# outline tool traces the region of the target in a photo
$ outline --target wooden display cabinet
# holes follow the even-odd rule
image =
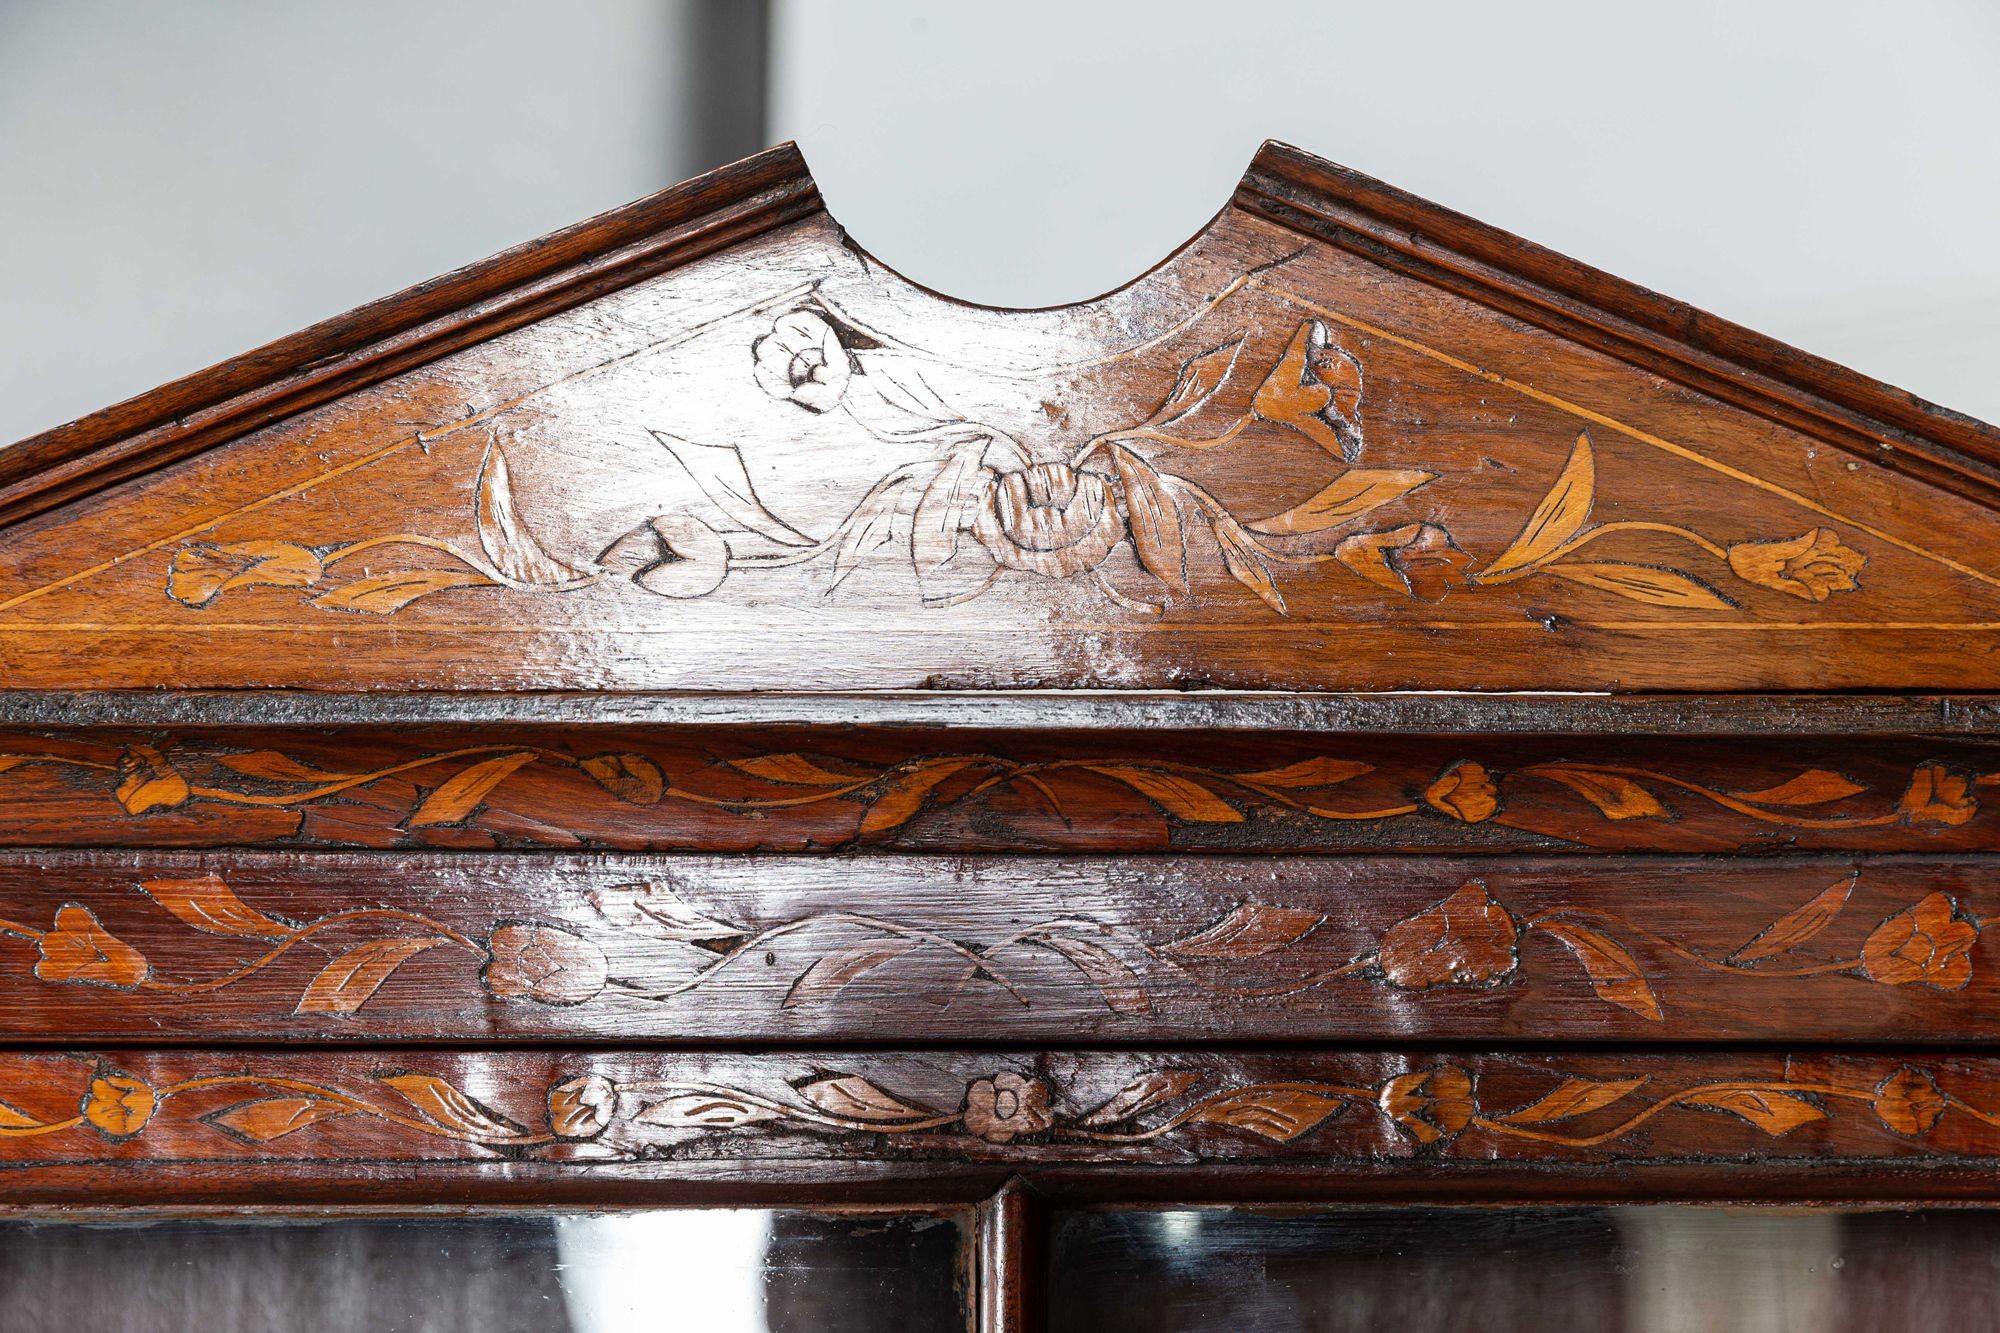
[[[1645,1327],[1611,1278],[1663,1204],[1788,1206],[1775,1212],[1675,1214],[1718,1251],[1844,1232],[1821,1284],[1882,1327],[1982,1322],[2000,1295],[1981,1263],[1883,1313],[1911,1210],[1941,1252],[1980,1255],[1997,1190],[2000,780],[2000,433],[1296,151],[1267,145],[1216,220],[1155,270],[1097,301],[1038,312],[967,307],[912,286],[852,245],[784,146],[0,451],[0,1191],[21,1310],[97,1263],[168,1296],[183,1245],[262,1219],[253,1261],[283,1269],[342,1228],[362,1280],[417,1302],[475,1298],[421,1256],[442,1227],[481,1275],[480,1328],[537,1327],[552,1250],[535,1227],[662,1208],[767,1209],[826,1276],[817,1305],[764,1296],[775,1327],[932,1328],[956,1302],[979,1328],[1426,1325],[1385,1273],[1542,1327],[1551,1295],[1519,1273],[1570,1272],[1599,1324]],[[1301,1262],[1291,1315],[1228,1262],[1229,1247]]]

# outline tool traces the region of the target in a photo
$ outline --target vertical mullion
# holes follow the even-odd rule
[[[1043,1267],[1046,1238],[1041,1200],[1018,1176],[977,1207],[975,1218],[975,1327],[978,1333],[1042,1333],[1046,1327]]]

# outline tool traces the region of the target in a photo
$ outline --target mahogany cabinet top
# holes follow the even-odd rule
[[[1214,222],[1153,271],[1097,301],[1037,312],[973,308],[921,290],[867,258],[824,212],[798,153],[784,146],[0,452],[0,685],[16,690],[179,689],[821,691],[1080,688],[1301,690],[1982,690],[2000,685],[2000,433],[1289,149],[1270,145]]]

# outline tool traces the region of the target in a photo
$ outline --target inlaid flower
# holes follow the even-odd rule
[[[1481,984],[1504,978],[1516,969],[1518,929],[1513,919],[1480,882],[1470,882],[1438,904],[1393,926],[1383,936],[1377,950],[1378,965],[1389,982],[1404,989],[1420,990],[1448,984]]]
[[[586,1002],[601,992],[608,978],[608,962],[599,946],[574,934],[545,925],[516,923],[497,927],[488,939],[489,958],[480,975],[490,993],[502,999],[523,999],[550,1005],[571,1005]]]
[[[170,763],[158,749],[151,745],[137,744],[128,748],[120,757],[115,796],[128,813],[136,815],[155,809],[173,808],[186,803],[191,797],[191,789],[184,775]]]
[[[158,1098],[153,1088],[142,1080],[125,1074],[105,1073],[97,1076],[90,1082],[82,1107],[82,1113],[87,1122],[109,1137],[122,1138],[135,1134],[147,1124],[157,1108]]]
[[[1947,1098],[1928,1072],[1904,1067],[1877,1086],[1872,1104],[1875,1112],[1885,1125],[1902,1134],[1917,1136],[1928,1133],[1942,1116],[1947,1106]]]
[[[95,985],[118,989],[133,989],[146,979],[150,968],[145,958],[134,948],[108,933],[90,910],[74,903],[58,909],[53,928],[38,939],[39,958],[33,971],[41,981]]]
[[[1977,813],[1977,801],[1968,778],[1937,763],[1919,765],[1913,772],[1911,782],[1900,803],[1899,809],[1905,821],[1914,824],[1963,825]]]
[[[1441,601],[1454,587],[1464,586],[1463,574],[1473,557],[1458,547],[1447,530],[1433,523],[1416,523],[1389,530],[1357,534],[1340,541],[1334,555],[1354,573],[1392,591],[1427,601]]]
[[[811,310],[796,310],[777,319],[771,329],[752,344],[755,379],[771,396],[787,399],[815,413],[825,413],[841,403],[853,374],[853,361],[832,324]]]
[[[1843,544],[1832,529],[1820,527],[1785,541],[1738,543],[1727,548],[1728,565],[1737,576],[1753,584],[1815,602],[1823,601],[1832,593],[1856,590],[1857,576],[1866,563],[1867,556]]]
[[[1421,1143],[1430,1144],[1455,1135],[1469,1124],[1477,1109],[1470,1075],[1463,1069],[1449,1064],[1395,1076],[1382,1085],[1378,1095],[1379,1105],[1392,1120]]]
[[[1096,569],[1124,537],[1125,527],[1111,479],[1092,471],[1079,471],[1062,462],[1043,462],[1018,471],[984,473],[973,530],[979,542],[1000,566],[1060,579]]]
[[[599,1073],[571,1078],[552,1087],[548,1096],[549,1119],[552,1132],[559,1137],[570,1139],[589,1139],[602,1132],[616,1115],[617,1087],[611,1080]]]
[[[1979,934],[1976,925],[1957,917],[1952,900],[1941,892],[1933,892],[1914,906],[1880,923],[1865,940],[1861,954],[1864,973],[1872,980],[1887,985],[1923,984],[1940,989],[1957,989],[1967,985],[1971,975],[1970,952]]]
[[[1477,823],[1492,818],[1499,810],[1497,789],[1487,770],[1476,761],[1462,761],[1445,770],[1425,791],[1424,798],[1430,806],[1462,822]]]
[[[973,1082],[967,1089],[962,1116],[967,1131],[990,1143],[1005,1144],[1020,1135],[1041,1133],[1053,1123],[1049,1089],[1045,1083],[1009,1071]]]
[[[170,597],[192,608],[203,608],[227,590],[246,586],[309,587],[324,573],[319,555],[307,547],[284,541],[254,541],[233,544],[193,543],[178,550],[169,562],[167,588]]]
[[[1324,323],[1315,319],[1302,322],[1277,365],[1258,390],[1251,406],[1255,416],[1296,429],[1326,450],[1351,463],[1359,457],[1363,443],[1360,409],[1364,377],[1359,361],[1333,339]]]

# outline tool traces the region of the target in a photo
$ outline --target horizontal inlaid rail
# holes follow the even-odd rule
[[[10,1203],[93,1186],[100,1196],[153,1183],[162,1195],[211,1191],[225,1169],[240,1189],[369,1169],[378,1182],[393,1182],[395,1166],[422,1167],[434,1179],[496,1183],[621,1178],[711,1186],[726,1172],[741,1186],[816,1171],[825,1180],[939,1176],[996,1168],[1027,1173],[1206,1168],[1340,1173],[1391,1166],[1472,1189],[1492,1170],[1544,1175],[1556,1191],[1567,1173],[1669,1166],[1697,1177],[1735,1173],[1738,1186],[1819,1169],[1852,1173],[1986,1171],[2000,1161],[2000,1059],[1867,1053],[1487,1054],[1456,1051],[1220,1054],[1195,1052],[819,1051],[739,1054],[415,1052],[269,1053],[130,1051],[0,1055],[0,1192]]]
[[[809,857],[240,854],[0,853],[0,1044],[175,1040],[200,1044],[539,1041],[781,1043],[901,1040],[1046,1044],[1295,1041],[1992,1043],[2000,1037],[2000,877],[1991,858],[1395,857]]]
[[[813,726],[496,726],[242,727],[0,730],[0,845],[787,851],[881,848],[940,851],[1483,852],[1570,850],[1681,852],[1784,851],[1930,852],[2000,850],[2000,749],[1976,738],[1475,736],[1175,731],[1139,726],[1115,732]]]

